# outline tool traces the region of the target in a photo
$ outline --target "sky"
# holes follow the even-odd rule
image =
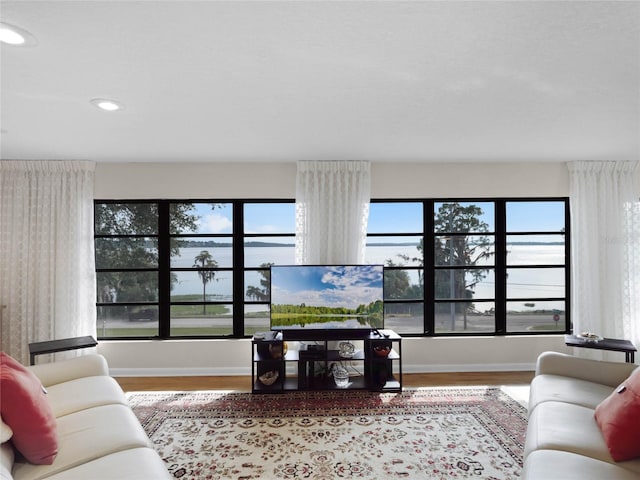
[[[564,217],[563,202],[527,202],[515,201],[507,203],[507,230],[512,232],[533,231],[559,231],[564,225]],[[368,228],[368,233],[412,233],[421,232],[423,215],[421,202],[393,202],[371,203]],[[246,204],[244,214],[245,232],[254,234],[287,233],[295,233],[295,204],[291,203]],[[218,204],[212,211],[211,204],[196,204],[197,211],[201,218],[199,222],[199,231],[194,233],[210,233],[215,234],[232,233],[232,215],[231,204]],[[488,224],[490,230],[494,230],[493,205],[489,202],[470,202],[481,207],[485,213],[482,220]]]
[[[275,304],[303,304],[317,306],[343,306],[353,309],[362,304],[368,304],[382,299],[383,287],[383,271],[381,266],[367,265],[365,266],[345,266],[339,267],[317,266],[293,266],[272,267],[271,276],[271,301]]]

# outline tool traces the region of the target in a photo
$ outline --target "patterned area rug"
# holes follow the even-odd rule
[[[496,387],[406,389],[401,393],[376,393],[356,391],[306,392],[260,395],[245,393],[203,392],[130,392],[128,398],[135,413],[174,477],[184,479],[386,479],[466,479],[510,480],[520,477],[526,422],[526,409]]]

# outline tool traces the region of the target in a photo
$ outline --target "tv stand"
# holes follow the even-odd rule
[[[338,331],[307,333],[301,336],[286,331],[277,333],[272,338],[252,338],[252,393],[280,393],[292,391],[317,390],[360,390],[397,392],[402,390],[402,360],[401,351],[402,337],[391,330],[373,330],[358,333]],[[346,388],[338,387],[332,373],[341,367],[349,372],[349,381]]]

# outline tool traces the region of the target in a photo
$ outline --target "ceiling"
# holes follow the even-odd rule
[[[30,31],[38,41],[34,47],[1,46],[1,159],[86,159],[101,162],[169,162],[338,160],[357,159],[376,161],[547,161],[640,159],[640,2],[606,1],[227,1],[0,1],[2,21]],[[126,106],[119,112],[103,112],[89,103],[95,97],[116,99]]]

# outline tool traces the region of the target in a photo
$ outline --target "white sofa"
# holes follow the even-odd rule
[[[529,420],[526,436],[522,480],[621,480],[640,479],[640,459],[615,463],[611,456],[594,416],[595,408],[625,380],[637,366],[633,364],[591,360],[553,352],[545,352],[538,358],[535,376],[531,384],[529,404]]]
[[[151,443],[127,402],[125,395],[116,381],[109,375],[106,360],[101,355],[89,354],[71,359],[29,367],[34,372],[48,392],[47,397],[51,404],[56,419],[58,438],[58,453],[52,465],[36,465],[28,463],[15,452],[9,440],[0,446],[0,480],[31,480],[40,479],[71,480],[158,480],[171,478],[162,460],[152,447]]]

